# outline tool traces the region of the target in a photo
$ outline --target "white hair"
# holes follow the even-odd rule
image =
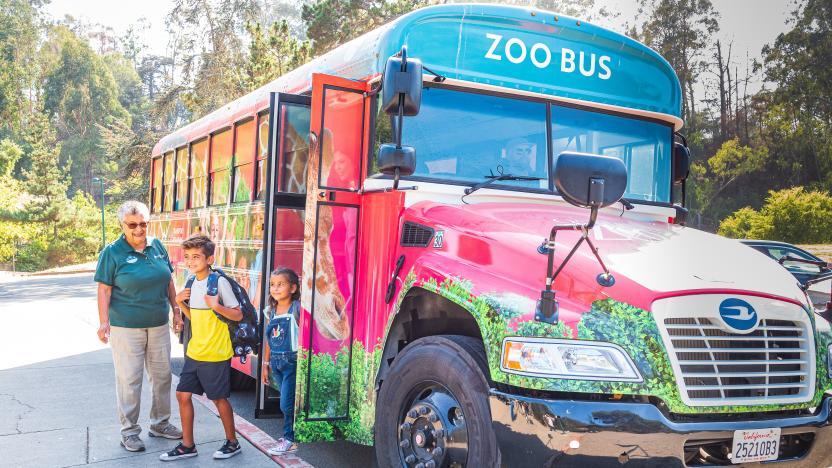
[[[150,216],[150,213],[147,205],[139,201],[132,200],[122,203],[117,212],[117,215],[120,222],[123,222],[126,216],[131,215],[141,215],[145,220],[149,220]]]

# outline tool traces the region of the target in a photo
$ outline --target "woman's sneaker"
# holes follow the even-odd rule
[[[121,444],[127,451],[134,452],[139,452],[145,450],[145,445],[141,439],[138,435],[129,435],[131,436],[122,437]]]
[[[289,452],[293,452],[297,450],[297,444],[292,441],[288,440],[284,438],[280,438],[277,442],[277,445],[274,447],[267,450],[268,454],[272,456],[278,456]]]
[[[227,440],[220,449],[214,453],[213,458],[218,459],[224,459],[229,458],[241,452],[241,448],[238,441],[231,441]]]
[[[180,442],[174,449],[168,452],[161,454],[159,458],[162,461],[172,461],[180,459],[194,457],[198,455],[195,445],[188,447],[185,446]]]
[[[168,424],[161,428],[157,428],[151,427],[148,432],[151,437],[160,437],[174,440],[181,439],[183,436],[181,430],[172,424],[168,423]]]

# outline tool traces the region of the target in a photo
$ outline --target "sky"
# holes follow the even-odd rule
[[[740,67],[740,74],[744,76],[744,58],[747,54],[750,59],[759,58],[762,47],[767,43],[772,43],[778,34],[788,30],[787,20],[793,7],[793,0],[711,0],[720,17],[720,30],[718,36],[724,44],[734,41],[733,57],[738,58],[737,63]],[[114,2],[110,0],[52,0],[46,9],[53,19],[60,19],[68,14],[89,23],[99,23],[112,27],[116,35],[120,35],[142,18],[146,19],[148,29],[143,32],[143,40],[147,47],[146,53],[164,55],[169,41],[165,26],[165,19],[173,4],[173,0],[141,0]],[[619,13],[617,18],[597,18],[595,23],[622,33],[625,22],[631,22],[637,10],[637,0],[596,0],[596,5]],[[752,88],[761,86],[758,81]],[[757,89],[748,89],[752,92]]]

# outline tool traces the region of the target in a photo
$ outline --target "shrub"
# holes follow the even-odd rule
[[[802,186],[778,191],[770,191],[763,207],[758,211],[747,207],[737,211],[721,222],[718,233],[728,237],[765,239],[804,244],[832,243],[832,196],[821,191],[806,191]]]

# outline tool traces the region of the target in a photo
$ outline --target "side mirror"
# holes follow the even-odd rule
[[[691,156],[689,148],[681,143],[675,141],[673,152],[673,165],[672,169],[673,183],[683,183],[688,177],[690,169]]]
[[[598,209],[614,204],[621,199],[626,189],[627,181],[627,172],[624,163],[617,158],[592,154],[569,152],[564,152],[558,156],[554,171],[554,177],[555,185],[560,195],[570,204],[581,207]]]
[[[410,146],[400,146],[390,143],[380,145],[377,158],[377,168],[383,174],[396,176],[398,170],[398,175],[405,176],[411,175],[415,170],[415,149]]]
[[[406,55],[406,48],[403,48],[400,56],[392,56],[388,58],[382,80],[381,105],[384,112],[390,115],[414,116],[418,114],[420,109],[423,80],[422,63],[417,59],[408,59]]]
[[[596,277],[596,282],[603,287],[612,287],[616,280],[604,263],[589,235],[595,223],[599,209],[613,204],[621,200],[627,186],[627,172],[623,161],[617,158],[592,154],[569,152],[563,152],[558,156],[554,170],[554,179],[556,188],[565,201],[573,205],[591,210],[589,223],[583,224],[565,224],[553,226],[548,237],[538,249],[538,253],[544,253],[548,255],[545,289],[541,291],[541,295],[536,307],[535,320],[547,323],[557,323],[559,315],[556,295],[552,288],[557,276],[563,269],[582,243],[586,242],[604,271]],[[563,263],[555,271],[554,262],[555,241],[557,232],[562,230],[579,231],[582,235],[564,259]]]
[[[400,175],[411,175],[415,170],[416,157],[415,148],[402,145],[402,136],[403,116],[416,116],[420,109],[422,89],[422,63],[417,59],[407,59],[407,47],[403,47],[399,56],[393,56],[388,58],[382,80],[382,109],[391,116],[391,120],[397,117],[398,121],[393,126],[395,137],[395,143],[387,143],[380,145],[377,157],[377,167],[380,172],[394,177],[393,189],[397,189]]]

